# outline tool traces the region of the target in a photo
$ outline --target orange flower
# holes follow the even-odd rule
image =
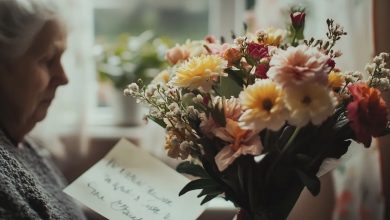
[[[229,143],[215,156],[215,161],[220,172],[224,170],[231,164],[240,156],[249,154],[254,155],[260,155],[263,148],[259,135],[249,130],[243,129],[239,127],[238,122],[228,119],[226,121],[226,126],[218,128],[215,131],[216,136],[221,139]]]
[[[230,66],[240,61],[241,57],[242,56],[240,51],[238,49],[234,48],[229,48],[225,50],[223,54],[223,58],[228,61],[228,65],[230,65]]]
[[[347,109],[347,116],[351,123],[351,126],[354,131],[356,135],[356,141],[363,143],[367,147],[369,147],[371,143],[371,136],[376,137],[381,136],[384,134],[387,123],[387,116],[388,114],[385,101],[383,99],[379,90],[374,88],[370,88],[367,84],[362,83],[350,85],[348,88],[353,98],[352,102],[348,104]]]

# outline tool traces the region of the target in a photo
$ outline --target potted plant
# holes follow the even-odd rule
[[[100,84],[109,85],[109,102],[114,112],[115,120],[116,124],[127,126],[136,125],[141,122],[142,115],[135,99],[124,98],[123,93],[123,89],[127,86],[128,82],[135,82],[140,78],[146,85],[167,65],[164,56],[171,43],[169,39],[155,36],[153,32],[149,30],[144,32],[137,36],[126,33],[120,34],[114,42],[102,41],[96,45],[96,51],[95,55],[96,67]]]

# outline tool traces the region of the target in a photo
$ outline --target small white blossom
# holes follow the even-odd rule
[[[180,148],[182,151],[186,151],[188,150],[193,146],[193,142],[191,141],[184,141],[180,144]]]
[[[381,78],[379,83],[378,88],[383,91],[385,90],[389,90],[390,88],[390,83],[388,78]]]
[[[245,37],[241,36],[238,37],[234,39],[234,44],[238,45],[242,45],[245,41]]]
[[[160,106],[163,105],[165,105],[165,101],[161,98],[160,98],[156,100],[156,104]]]
[[[342,56],[342,52],[339,50],[337,50],[334,54],[335,57],[339,57]]]
[[[189,116],[189,117],[193,118],[197,118],[199,114],[198,110],[194,108],[196,107],[193,106],[188,106],[187,109]]]
[[[139,92],[139,86],[135,83],[131,83],[131,84],[127,86],[127,90],[128,89],[133,92]]]
[[[383,52],[378,55],[384,60],[390,59],[388,58],[390,57],[389,53],[387,53]]]
[[[149,111],[149,115],[151,115],[153,117],[160,118],[162,117],[162,113],[159,109],[155,108],[151,108]]]
[[[365,69],[368,73],[372,74],[375,69],[375,64],[366,64]]]
[[[155,85],[149,85],[146,90],[145,92],[145,96],[148,98],[151,98],[154,94],[157,89]]]
[[[179,109],[179,107],[177,103],[171,103],[168,107],[170,111],[177,111],[175,110]]]
[[[383,58],[379,56],[375,56],[373,60],[374,63],[379,65],[380,64],[383,62]]]
[[[199,93],[197,96],[193,98],[193,102],[196,103],[203,104],[203,98]]]
[[[132,93],[129,89],[125,88],[127,89],[124,89],[123,93],[125,96],[129,96],[133,94]]]

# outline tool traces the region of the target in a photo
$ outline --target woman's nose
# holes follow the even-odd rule
[[[62,65],[63,64],[59,64],[56,70],[54,71],[56,72],[55,75],[55,81],[58,86],[63,85],[69,84],[68,83],[69,81],[64,69]]]

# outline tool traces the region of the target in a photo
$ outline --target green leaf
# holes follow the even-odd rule
[[[224,72],[228,73],[228,77],[226,77],[230,79],[235,82],[239,87],[243,87],[241,86],[244,85],[244,80],[242,80],[246,77],[244,72],[243,74],[243,71],[239,70],[234,70],[229,68],[224,70],[226,71]],[[220,79],[222,80],[224,78]],[[221,85],[220,87],[222,87]],[[240,90],[242,90],[241,88]]]
[[[200,197],[206,195],[219,195],[223,193],[224,192],[219,186],[217,187],[207,188],[202,190],[201,193],[196,197]]]
[[[206,195],[208,196],[204,196],[206,197],[202,200],[201,204],[202,206],[205,202],[206,203],[211,200],[218,196],[219,195]]]
[[[320,190],[320,181],[317,176],[313,175],[315,176],[306,173],[301,170],[297,169],[295,169],[295,170],[303,184],[306,186],[313,196],[315,196],[319,194]]]
[[[163,120],[164,119],[154,117],[149,115],[147,117],[151,120],[158,124],[159,125],[164,128],[166,128],[167,125],[166,124]]]
[[[237,163],[237,173],[240,186],[240,190],[243,192],[247,191],[244,189],[246,188],[245,185],[245,177],[244,172],[241,167],[240,163]]]
[[[242,84],[238,84],[238,81],[233,78],[233,76],[229,75],[228,77],[224,77],[220,79],[220,83],[218,88],[219,90],[220,95],[225,97],[227,98],[234,97],[238,97],[241,91],[242,91],[242,87],[239,85],[242,85],[243,82],[240,83]]]
[[[203,168],[202,166],[189,162],[191,161],[186,161],[181,163],[176,167],[176,169],[179,173],[183,173],[188,174],[194,176],[205,178],[211,178]]]
[[[211,179],[198,179],[190,182],[186,185],[183,188],[179,193],[179,197],[180,196],[188,192],[193,190],[209,188],[218,186],[218,183]]]

